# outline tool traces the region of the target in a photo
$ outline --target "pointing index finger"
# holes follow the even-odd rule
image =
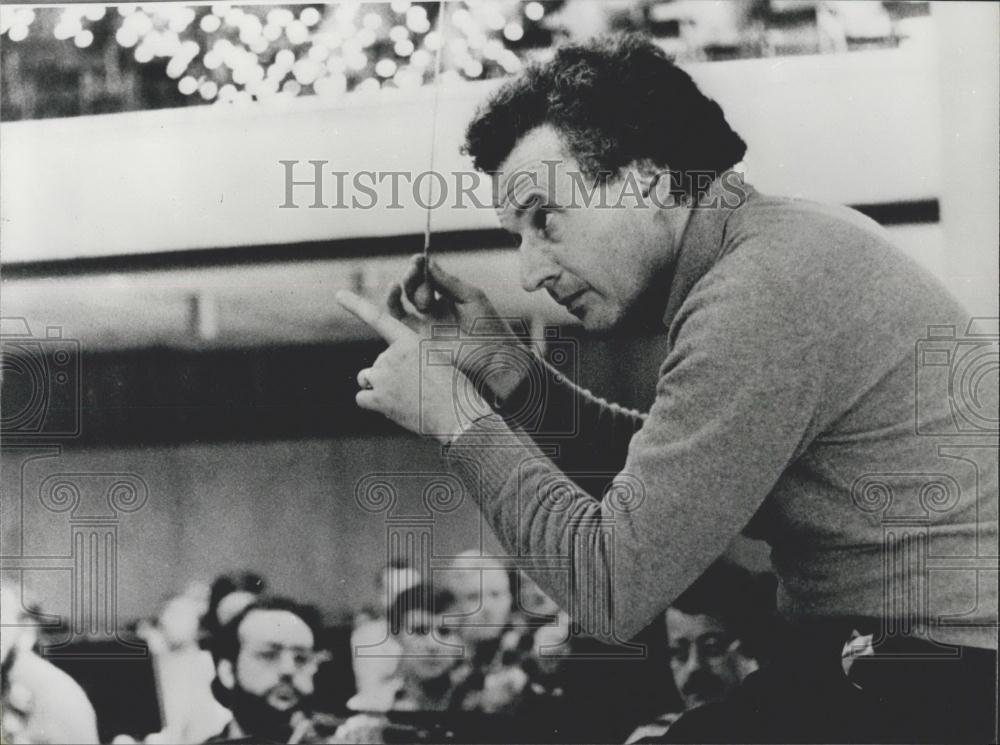
[[[339,304],[376,331],[387,341],[391,343],[412,333],[408,327],[400,321],[394,318],[384,309],[348,290],[340,290],[335,294],[335,298]]]

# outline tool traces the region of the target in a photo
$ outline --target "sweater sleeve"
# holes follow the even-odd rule
[[[579,488],[589,471],[566,468],[556,450],[544,450],[522,432],[506,428],[500,416],[476,424],[445,449],[445,461],[464,481],[503,545],[528,569],[546,567],[534,578],[571,614],[585,633],[613,643],[630,639],[669,604],[721,554],[759,508],[779,478],[812,440],[821,383],[822,347],[801,324],[801,300],[772,294],[759,278],[753,286],[739,279],[721,280],[690,293],[675,321],[674,343],[660,370],[655,402],[640,430],[630,440],[627,461],[598,501]],[[803,329],[803,334],[788,334],[787,329]]]

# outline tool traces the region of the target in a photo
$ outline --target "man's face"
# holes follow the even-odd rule
[[[430,680],[438,678],[451,670],[459,659],[457,653],[461,649],[448,646],[452,639],[454,633],[452,629],[444,625],[442,614],[433,614],[425,610],[414,610],[403,615],[401,630],[397,638],[402,649],[401,668],[404,674],[419,680]]]
[[[724,699],[732,693],[747,674],[756,668],[756,662],[742,654],[739,640],[731,634],[720,620],[710,615],[689,615],[671,607],[666,613],[666,622],[670,648],[671,668],[675,684],[687,709]]]
[[[307,624],[295,614],[284,610],[252,610],[239,625],[240,650],[233,671],[235,680],[233,687],[234,700],[241,711],[233,711],[242,725],[247,716],[255,722],[287,722],[293,712],[302,708],[306,700],[314,692],[313,679],[317,665],[313,634]],[[247,728],[250,734],[263,734],[258,727]]]
[[[519,238],[521,278],[525,291],[545,290],[592,331],[613,329],[633,316],[648,322],[647,316],[658,308],[661,315],[666,301],[666,279],[672,269],[679,240],[688,215],[686,209],[657,207],[670,204],[663,191],[670,179],[655,180],[652,173],[634,169],[601,185],[584,176],[575,160],[568,156],[557,130],[545,124],[523,136],[502,164],[497,183],[498,213],[502,227]],[[647,194],[657,188],[652,199]]]
[[[456,599],[455,612],[463,617],[455,622],[463,639],[473,643],[496,638],[500,636],[509,620],[512,602],[509,580],[506,571],[502,569],[470,569],[455,571],[451,589]]]

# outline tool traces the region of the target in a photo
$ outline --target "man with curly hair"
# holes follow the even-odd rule
[[[523,289],[544,290],[591,331],[660,331],[670,345],[659,370],[655,402],[646,414],[625,409],[577,388],[524,348],[513,334],[484,368],[484,354],[453,356],[454,366],[424,364],[420,347],[431,323],[453,322],[469,333],[475,320],[498,315],[482,291],[417,258],[382,310],[346,292],[337,299],[384,335],[390,347],[358,377],[357,403],[444,444],[444,461],[464,482],[503,544],[586,632],[613,643],[629,640],[684,592],[741,531],[771,544],[780,613],[789,623],[771,666],[748,677],[725,716],[711,715],[713,729],[679,724],[670,729],[692,740],[783,741],[977,741],[993,737],[997,608],[995,579],[971,563],[935,574],[921,557],[996,556],[997,474],[995,441],[968,455],[946,454],[947,440],[921,433],[953,430],[949,392],[923,402],[918,424],[913,406],[918,344],[932,328],[968,328],[968,314],[936,279],[893,246],[879,226],[851,209],[769,196],[742,182],[734,170],[747,148],[718,107],[653,43],[632,35],[567,46],[501,87],[467,128],[467,151],[478,169],[494,174],[499,222],[518,242]],[[618,473],[600,500],[575,485],[573,475],[597,472]],[[464,374],[483,415],[470,419],[452,399]],[[533,557],[567,557],[568,582],[531,565]],[[997,390],[983,385],[976,403],[996,420]],[[523,418],[542,375],[545,400],[536,419]],[[916,542],[895,540],[899,519],[915,521]],[[841,665],[841,649],[861,650],[857,664]],[[524,365],[505,362],[520,351]]]

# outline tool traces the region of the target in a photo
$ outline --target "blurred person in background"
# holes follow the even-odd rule
[[[498,653],[502,636],[509,627],[513,600],[508,571],[499,560],[470,550],[459,554],[452,567],[444,573],[443,577],[448,588],[455,597],[455,617],[453,621],[460,637],[465,643],[472,662],[478,665],[488,664]],[[461,568],[470,559],[475,559],[476,568]]]
[[[704,705],[723,701],[735,692],[746,677],[758,669],[767,657],[766,640],[775,621],[774,582],[770,575],[756,576],[740,566],[721,560],[712,566],[667,609],[665,618],[671,674],[685,711],[690,711]],[[684,712],[671,711],[640,727],[628,738],[627,742],[655,742]]]
[[[463,646],[453,628],[445,625],[444,615],[455,611],[455,597],[447,590],[418,584],[399,593],[389,608],[389,626],[396,630],[394,636],[398,644],[397,675],[380,688],[360,693],[348,701],[348,708],[362,713],[348,719],[336,733],[335,742],[384,742],[388,730],[392,725],[388,716],[378,716],[377,712],[418,712],[447,711],[454,708],[455,675],[456,665],[462,660]],[[418,733],[410,731],[411,739],[416,738]]]
[[[34,649],[36,638],[34,621],[23,611],[22,600],[17,591],[5,584],[0,584],[0,734],[4,743],[53,743],[98,743],[96,714],[83,689],[71,677],[37,654]]]
[[[388,627],[395,630],[393,635],[397,650],[395,660],[396,674],[380,688],[360,692],[348,702],[348,708],[357,711],[373,712],[395,710],[424,711],[438,711],[449,709],[453,687],[452,672],[462,657],[462,647],[453,627],[445,626],[444,615],[455,610],[455,598],[448,590],[417,584],[398,594],[390,606],[388,614]]]
[[[385,565],[377,572],[374,585],[375,595],[372,602],[356,615],[350,641],[356,689],[359,695],[378,695],[396,675],[400,649],[394,635],[390,633],[387,612],[398,594],[419,583],[421,579],[418,571],[401,558],[396,558]]]
[[[458,555],[452,568],[443,574],[448,587],[455,597],[455,616],[451,621],[465,646],[465,658],[457,674],[461,679],[456,692],[456,703],[461,709],[488,713],[509,712],[520,705],[529,679],[520,664],[518,652],[522,645],[521,638],[527,630],[511,626],[513,601],[509,570],[496,558],[470,550]],[[476,568],[462,568],[475,558]]]
[[[147,644],[152,655],[164,728],[159,734],[147,738],[148,742],[199,743],[218,732],[231,718],[231,714],[213,696],[211,687],[216,672],[210,652],[202,648],[200,621],[207,612],[208,596],[200,592],[200,586],[192,585],[181,594],[170,598],[164,604],[154,623],[139,624],[138,633]]]
[[[301,741],[304,732],[310,729],[313,716],[314,675],[326,655],[316,650],[316,640],[321,630],[320,617],[314,609],[284,598],[258,598],[232,618],[215,637],[212,650],[216,666],[216,679],[211,687],[217,699],[232,712],[232,718],[222,731],[206,742],[287,742],[294,737]]]

